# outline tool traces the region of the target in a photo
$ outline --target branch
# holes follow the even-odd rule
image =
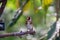
[[[34,35],[35,33],[35,31],[28,31],[26,32],[25,32],[13,33],[1,34],[0,33],[0,38],[2,38],[12,36],[20,36],[28,34]]]
[[[51,32],[49,32],[48,37],[48,39],[52,39],[51,40],[55,37],[56,33],[55,33],[57,21],[59,20],[60,16],[60,11],[59,13],[60,9],[60,0],[55,0],[55,4],[57,16],[56,17],[56,23],[55,21],[54,26],[51,26],[54,28],[51,28]]]
[[[18,9],[14,17],[10,22],[8,26],[10,26],[10,27],[14,25],[21,16],[23,11],[23,7],[27,4],[29,0],[25,0],[27,1],[23,2],[22,6]]]
[[[55,4],[57,16],[56,17],[57,21],[56,19],[57,22],[60,16],[60,0],[55,0],[55,2],[56,6]]]
[[[0,0],[0,3],[2,3],[2,5],[0,9],[0,18],[2,14],[7,2],[7,0]]]

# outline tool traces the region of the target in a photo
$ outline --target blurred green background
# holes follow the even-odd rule
[[[0,40],[41,40],[39,38],[46,33],[47,33],[47,32],[52,24],[56,21],[56,15],[54,3],[54,0],[29,0],[27,4],[25,5],[23,9],[23,13],[21,17],[18,19],[17,23],[12,26],[13,27],[8,26],[9,23],[14,16],[17,9],[21,7],[23,1],[27,1],[25,0],[7,0],[7,3],[3,13],[5,14],[3,14],[3,18],[5,21],[5,26],[6,24],[5,31],[0,31],[1,34],[7,33],[18,32],[19,32],[22,27],[24,31],[24,26],[26,28],[25,24],[27,16],[31,16],[33,25],[35,28],[36,32],[37,32],[35,36],[30,39],[27,39],[27,36],[23,37],[24,38],[16,37],[12,37],[0,38]],[[46,38],[45,38],[42,40],[46,40]],[[43,33],[43,34],[42,35],[42,33]],[[29,38],[29,37],[28,36],[28,38]]]

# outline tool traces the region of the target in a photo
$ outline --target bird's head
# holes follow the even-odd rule
[[[26,22],[26,24],[29,24],[27,23],[32,24],[32,20],[31,17],[28,16]]]

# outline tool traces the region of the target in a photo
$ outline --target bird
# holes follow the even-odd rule
[[[33,31],[33,28],[32,21],[31,17],[28,16],[26,22],[26,26],[28,31]]]

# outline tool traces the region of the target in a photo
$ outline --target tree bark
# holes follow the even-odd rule
[[[2,14],[7,2],[7,0],[0,0],[0,3],[2,3],[2,5],[0,9],[0,18]]]

